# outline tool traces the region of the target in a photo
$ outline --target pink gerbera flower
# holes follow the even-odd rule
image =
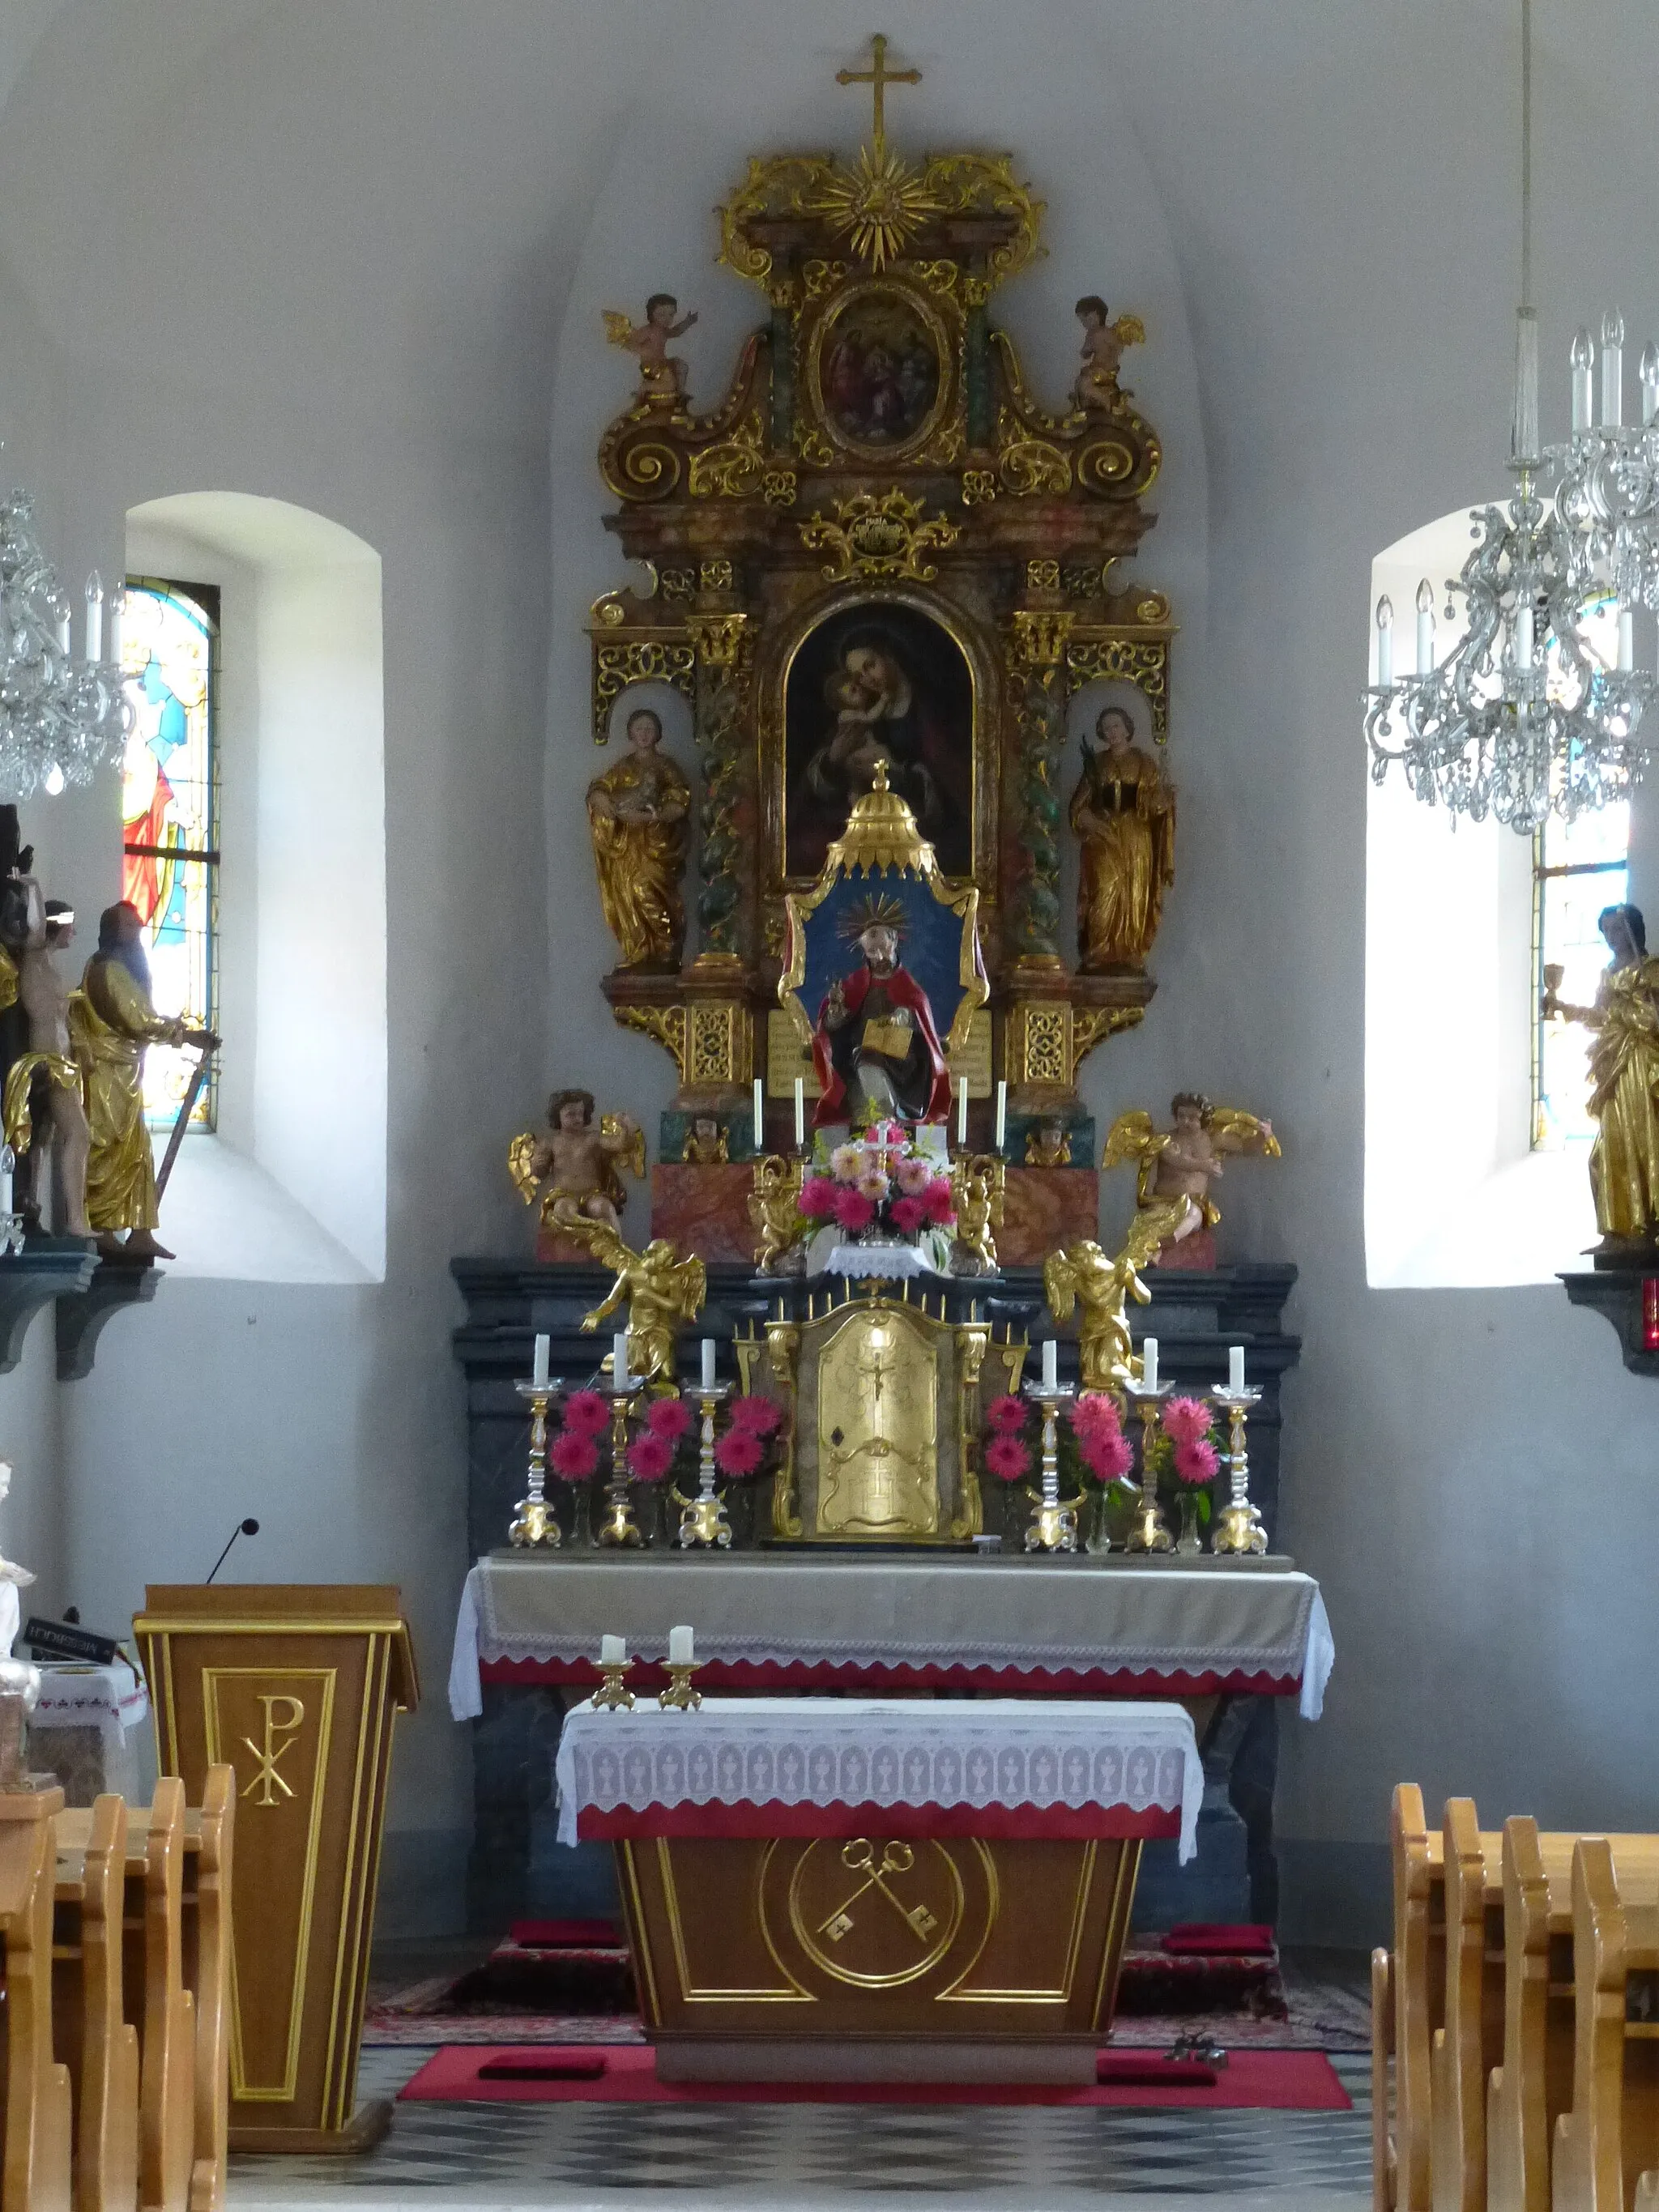
[[[935,1177],[921,1195],[929,1220],[940,1227],[951,1225],[956,1218],[954,1197],[948,1177]]]
[[[1161,1413],[1161,1426],[1176,1445],[1194,1444],[1208,1438],[1212,1424],[1210,1410],[1203,1402],[1190,1396],[1177,1396],[1170,1400]]]
[[[798,1200],[799,1211],[810,1220],[826,1220],[832,1218],[835,1211],[837,1186],[830,1177],[816,1174],[805,1178]]]
[[[1012,1395],[1000,1395],[991,1399],[987,1408],[987,1420],[992,1430],[1000,1433],[1018,1432],[1025,1424],[1028,1409],[1025,1403],[1020,1397]]]
[[[668,1440],[647,1429],[637,1437],[629,1447],[626,1456],[628,1467],[635,1478],[644,1482],[653,1482],[663,1478],[668,1472],[673,1458],[673,1447]]]
[[[1178,1480],[1184,1484],[1195,1487],[1206,1486],[1213,1480],[1218,1470],[1218,1459],[1214,1446],[1205,1439],[1176,1444],[1172,1455],[1174,1470]]]
[[[1119,1430],[1101,1429],[1079,1439],[1079,1455],[1091,1470],[1103,1483],[1115,1481],[1127,1475],[1133,1463],[1133,1449]]]
[[[734,1426],[726,1431],[714,1445],[714,1459],[719,1471],[731,1477],[742,1477],[752,1474],[759,1465],[763,1455],[763,1446],[759,1436],[746,1429]]]
[[[918,1156],[902,1157],[896,1164],[896,1178],[902,1192],[909,1196],[921,1196],[933,1179],[933,1168],[928,1161]]]
[[[1092,1391],[1083,1394],[1076,1400],[1070,1416],[1072,1426],[1079,1438],[1103,1432],[1121,1433],[1121,1419],[1116,1402],[1105,1392]]]
[[[875,1205],[857,1189],[844,1185],[836,1194],[836,1218],[841,1227],[849,1233],[855,1233],[869,1226],[875,1215]]]
[[[1030,1455],[1028,1447],[1012,1432],[996,1435],[985,1447],[984,1460],[987,1470],[1004,1481],[1012,1482],[1025,1475],[1030,1471]]]
[[[672,1446],[684,1436],[692,1423],[692,1414],[684,1400],[679,1397],[661,1397],[652,1401],[646,1415],[646,1425],[650,1432],[661,1437]]]
[[[925,1225],[927,1218],[926,1210],[921,1199],[912,1194],[895,1199],[890,1208],[890,1218],[893,1225],[901,1234],[908,1236],[917,1234]]]
[[[563,1427],[568,1433],[579,1437],[593,1437],[602,1432],[610,1423],[611,1411],[608,1401],[597,1390],[585,1389],[572,1393],[564,1402],[562,1412]]]
[[[586,1480],[595,1473],[598,1462],[598,1447],[591,1437],[567,1431],[555,1440],[549,1453],[549,1462],[555,1474],[564,1480],[575,1481]]]
[[[781,1419],[781,1411],[774,1401],[763,1395],[745,1395],[737,1397],[732,1403],[730,1418],[732,1428],[759,1437],[768,1436],[776,1430]]]

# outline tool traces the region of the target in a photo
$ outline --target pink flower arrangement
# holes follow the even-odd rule
[[[549,1462],[555,1474],[568,1482],[587,1480],[595,1473],[598,1463],[598,1446],[591,1436],[567,1431],[555,1439],[549,1454]]]
[[[1103,1427],[1081,1434],[1079,1440],[1079,1456],[1093,1474],[1104,1484],[1127,1477],[1133,1464],[1133,1450],[1120,1429]]]
[[[1027,1408],[1023,1400],[1012,1395],[1001,1395],[991,1399],[987,1409],[987,1419],[990,1427],[1000,1434],[1014,1433],[1024,1427],[1027,1416]]]
[[[918,1234],[926,1224],[927,1216],[922,1198],[911,1194],[899,1197],[892,1202],[890,1212],[892,1226],[902,1235],[908,1236]]]
[[[1030,1465],[1030,1451],[1017,1435],[1006,1431],[994,1437],[985,1448],[984,1461],[987,1470],[1006,1482],[1016,1481],[1029,1473]]]
[[[611,1407],[605,1397],[597,1390],[585,1389],[574,1392],[565,1400],[562,1411],[563,1429],[568,1434],[580,1437],[592,1437],[602,1433],[611,1420]]]
[[[1208,1407],[1200,1401],[1188,1396],[1176,1396],[1170,1400],[1162,1411],[1160,1426],[1176,1446],[1198,1443],[1210,1438],[1212,1419]]]
[[[653,1401],[646,1414],[647,1431],[673,1446],[685,1435],[692,1423],[692,1413],[684,1400],[678,1397],[663,1397]]]
[[[953,1194],[948,1177],[935,1177],[921,1195],[928,1219],[936,1225],[945,1227],[953,1224],[957,1217]]]
[[[628,1467],[635,1478],[645,1482],[655,1482],[666,1475],[673,1460],[673,1446],[669,1440],[647,1428],[634,1439],[626,1454]]]
[[[1092,1391],[1081,1394],[1075,1401],[1071,1413],[1071,1425],[1080,1441],[1103,1433],[1121,1434],[1121,1419],[1116,1404],[1110,1395],[1103,1392]]]
[[[833,1176],[842,1183],[855,1183],[865,1167],[864,1148],[859,1145],[849,1143],[836,1147],[830,1154],[830,1164]]]
[[[887,1198],[890,1186],[889,1176],[878,1168],[866,1167],[858,1178],[854,1188],[864,1197],[877,1205]]]
[[[838,1186],[832,1178],[815,1173],[805,1179],[797,1201],[799,1212],[810,1220],[826,1221],[835,1216]]]
[[[772,1400],[762,1395],[745,1395],[737,1397],[732,1403],[730,1418],[732,1429],[761,1437],[772,1434],[780,1425],[781,1415],[779,1408]]]
[[[719,1438],[714,1446],[714,1461],[720,1471],[729,1477],[741,1478],[753,1474],[761,1463],[763,1449],[761,1437],[750,1429],[734,1425],[727,1429]]]
[[[1206,1438],[1176,1444],[1172,1456],[1174,1471],[1179,1482],[1194,1487],[1206,1486],[1213,1480],[1218,1470],[1218,1460],[1215,1448]]]
[[[835,1209],[836,1221],[845,1231],[854,1234],[868,1227],[875,1218],[876,1205],[859,1190],[849,1186],[843,1186],[837,1191]]]
[[[923,1195],[934,1178],[931,1163],[919,1156],[910,1156],[899,1158],[895,1170],[895,1175],[901,1191],[908,1197],[919,1197]]]

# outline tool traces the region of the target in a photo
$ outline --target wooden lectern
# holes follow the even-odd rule
[[[149,1686],[161,1773],[182,1777],[190,1802],[200,1802],[208,1766],[224,1761],[236,1772],[237,1836],[232,1907],[230,2148],[250,2152],[357,2152],[380,2138],[391,2114],[383,2100],[356,2110],[356,2081],[394,1715],[418,1703],[416,1667],[398,1588],[386,1586],[149,1586],[144,1613],[134,1623]]]

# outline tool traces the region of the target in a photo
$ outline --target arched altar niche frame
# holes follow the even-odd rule
[[[1161,442],[1129,392],[1110,381],[1045,406],[990,310],[998,287],[1038,254],[1043,209],[1006,154],[965,151],[908,156],[889,141],[878,208],[867,161],[808,152],[755,159],[720,214],[720,259],[763,295],[766,319],[743,343],[724,395],[700,409],[672,375],[642,381],[603,434],[598,463],[617,507],[605,520],[648,582],[603,594],[592,607],[592,735],[605,743],[617,701],[637,684],[669,683],[691,701],[697,768],[686,895],[689,928],[678,974],[615,970],[601,984],[618,1021],[665,1045],[678,1070],[675,1110],[742,1110],[754,1075],[767,1073],[766,1022],[790,955],[787,898],[811,891],[811,875],[787,868],[785,757],[788,671],[822,623],[860,605],[938,623],[964,654],[973,686],[972,849],[962,886],[975,891],[996,1073],[1007,1076],[1012,1111],[1075,1108],[1077,1063],[1103,1037],[1139,1020],[1157,987],[1149,975],[1077,973],[1074,921],[1060,899],[1067,796],[1066,702],[1075,687],[1104,675],[1133,683],[1147,699],[1152,739],[1167,736],[1172,610],[1154,583],[1124,573],[1156,517],[1142,504],[1161,467]],[[1109,237],[1073,276],[1078,295],[1115,290]],[[665,268],[658,283],[695,307],[695,273]],[[850,331],[861,344],[857,376],[835,350]]]

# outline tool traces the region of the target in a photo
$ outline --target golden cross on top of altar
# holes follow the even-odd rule
[[[876,33],[872,38],[872,67],[866,70],[840,70],[836,81],[842,86],[867,82],[872,88],[872,152],[878,167],[881,164],[885,152],[884,90],[890,84],[916,84],[921,81],[921,72],[917,69],[888,70],[884,63],[889,42],[884,34]]]

